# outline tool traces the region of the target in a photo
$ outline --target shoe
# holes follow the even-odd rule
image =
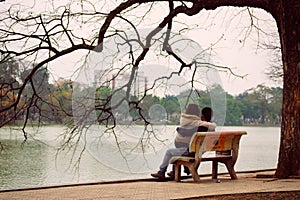
[[[175,176],[175,172],[173,171],[171,171],[166,174],[170,177],[174,177]]]
[[[174,180],[175,178],[175,172],[173,171],[171,171],[166,174],[169,176],[170,180]]]
[[[156,173],[151,174],[151,176],[159,179],[160,180],[165,180],[166,178],[165,177],[165,173],[164,173],[160,171],[159,171]]]
[[[190,173],[190,171],[188,167],[184,166],[184,171],[188,176]]]

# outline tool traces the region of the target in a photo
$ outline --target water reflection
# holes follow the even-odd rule
[[[1,144],[3,145],[4,149],[1,153],[0,166],[0,172],[1,188],[15,188],[15,186],[22,187],[41,185],[44,179],[46,174],[45,169],[46,163],[45,158],[47,158],[45,146],[46,145],[38,143],[35,141],[29,141],[24,143],[20,140],[1,140]]]

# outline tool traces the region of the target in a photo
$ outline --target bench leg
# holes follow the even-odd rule
[[[200,180],[197,170],[197,168],[191,167],[189,167],[189,169],[193,178],[194,182],[199,182]]]
[[[218,162],[217,161],[213,161],[212,164],[212,179],[217,179],[218,173]]]
[[[178,182],[181,180],[181,165],[180,164],[176,164],[175,167],[175,175],[174,180]]]
[[[225,164],[228,171],[231,177],[231,179],[237,179],[237,177],[236,173],[234,169],[234,164],[233,164],[230,162],[226,162],[223,164]]]

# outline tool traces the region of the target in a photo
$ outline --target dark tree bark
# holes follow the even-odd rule
[[[281,135],[281,139],[279,157],[276,175],[279,178],[285,178],[291,176],[300,176],[300,136],[299,138],[300,131],[299,127],[300,123],[300,65],[300,19],[299,15],[300,11],[300,1],[296,0],[282,0],[277,3],[277,12],[272,14],[277,21],[281,42],[283,61],[283,67],[284,75],[282,115]]]

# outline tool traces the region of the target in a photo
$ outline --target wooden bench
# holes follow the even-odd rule
[[[225,164],[228,171],[232,179],[237,179],[236,172],[235,174],[234,166],[238,158],[239,144],[241,136],[248,134],[244,131],[225,131],[223,132],[198,132],[194,133],[189,146],[189,155],[176,157],[173,157],[170,161],[171,164],[175,164],[175,181],[180,181],[181,177],[181,165],[187,166],[190,171],[194,181],[197,182],[200,180],[197,170],[201,162],[208,161],[212,161],[212,178],[217,180],[218,170],[218,162]],[[216,154],[212,157],[202,157],[203,153],[208,151],[216,151]],[[229,155],[224,155],[224,151],[229,151]]]

